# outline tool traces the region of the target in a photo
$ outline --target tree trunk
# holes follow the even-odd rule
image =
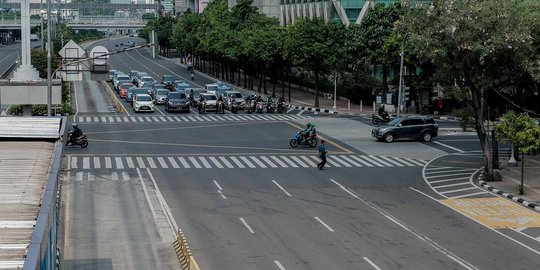
[[[267,80],[266,76],[267,77],[265,72],[262,73],[262,78],[264,82],[264,94],[267,95],[268,95],[267,88]]]
[[[272,73],[273,73],[273,82],[272,97],[275,98],[276,96],[276,86],[277,74],[274,70]]]
[[[243,70],[244,80],[244,88],[250,89],[249,88],[247,84],[248,83],[247,80],[247,75],[245,67]]]
[[[382,88],[383,100],[384,98],[385,100],[388,89],[388,67],[385,65],[383,65],[382,68],[382,84],[383,90]],[[392,103],[391,99],[390,101],[386,100],[385,104],[392,104]]]
[[[317,70],[314,71],[315,79],[315,86],[316,90],[315,97],[315,102],[314,107],[317,108],[319,107],[319,93],[320,89],[319,80],[319,71]]]
[[[466,82],[469,88],[473,110],[475,113],[475,123],[477,134],[479,138],[483,155],[484,168],[487,179],[493,179],[493,167],[491,155],[490,150],[489,140],[486,129],[484,125],[484,116],[481,110],[482,99],[481,94],[479,89],[476,89],[474,85],[470,79],[466,79]]]
[[[258,92],[261,93],[262,85],[263,80],[262,82],[262,75],[261,78],[259,81],[258,88]]]

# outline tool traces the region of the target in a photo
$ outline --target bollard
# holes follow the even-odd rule
[[[348,106],[347,104],[348,107],[349,112],[350,110],[350,99],[348,99],[347,102]]]
[[[360,100],[360,112],[363,112],[363,100]]]

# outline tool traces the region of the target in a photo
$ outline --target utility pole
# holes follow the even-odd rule
[[[47,116],[51,116],[52,112],[52,88],[51,67],[51,49],[52,51],[51,44],[51,0],[47,0]]]
[[[400,60],[400,75],[399,82],[398,95],[397,110],[397,114],[398,118],[400,116],[401,106],[401,100],[403,84],[403,78],[404,52],[404,41],[403,41],[401,50],[400,55],[401,59]]]

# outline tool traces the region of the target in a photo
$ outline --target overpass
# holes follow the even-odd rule
[[[68,26],[75,30],[92,29],[104,30],[111,29],[125,30],[128,29],[136,30],[144,28],[147,21],[140,18],[132,18],[109,16],[80,16],[79,18],[70,20],[63,20]],[[0,19],[0,30],[16,30],[21,29],[21,24],[20,17],[16,19]],[[31,26],[39,26],[41,23],[41,19],[31,19]]]

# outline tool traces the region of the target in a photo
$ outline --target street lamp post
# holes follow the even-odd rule
[[[51,18],[51,0],[47,0],[47,116],[51,116],[52,114],[52,88],[51,67]]]
[[[334,86],[333,103],[333,109],[337,109],[336,103],[337,93],[337,72],[334,72]]]
[[[401,50],[400,55],[401,59],[400,60],[400,73],[399,82],[398,93],[397,110],[397,114],[398,118],[400,116],[401,108],[401,100],[403,84],[403,75],[404,55],[404,41],[403,41]]]

